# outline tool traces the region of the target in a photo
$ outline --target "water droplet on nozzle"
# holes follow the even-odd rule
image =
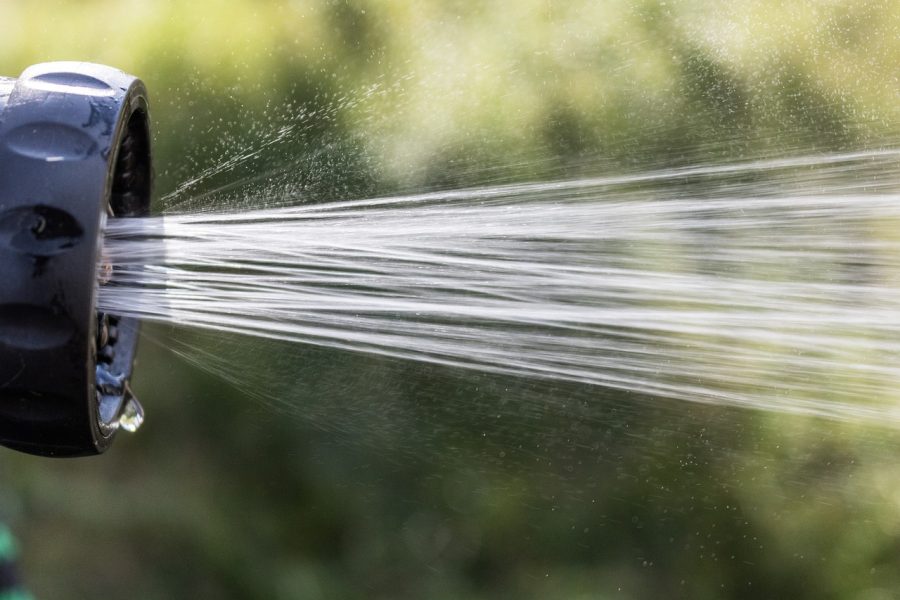
[[[118,422],[120,428],[124,430],[132,433],[138,430],[144,421],[144,411],[141,405],[135,396],[131,393],[130,388],[127,388],[127,394],[126,401]]]

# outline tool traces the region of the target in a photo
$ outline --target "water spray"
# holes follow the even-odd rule
[[[900,389],[900,244],[892,234],[900,224],[895,149],[775,159],[576,180],[528,183],[315,204],[266,206],[267,197],[251,187],[240,208],[149,217],[151,166],[146,93],[140,81],[113,69],[81,63],[54,63],[31,67],[17,80],[0,80],[0,398],[0,444],[41,455],[72,456],[103,452],[119,429],[134,430],[144,417],[129,385],[140,321],[154,321],[242,337],[325,347],[505,375],[595,385],[641,395],[845,419],[900,423],[900,407],[892,390]],[[212,357],[205,362],[230,378],[235,368]]]
[[[29,66],[18,79],[0,78],[0,327],[0,445],[44,456],[81,456],[105,452],[119,429],[135,430],[143,419],[143,411],[129,386],[138,337],[138,319],[97,311],[99,286],[114,285],[114,269],[104,254],[103,241],[107,219],[148,216],[152,178],[147,93],[141,80],[110,67],[80,62],[56,62]]]
[[[290,353],[290,344],[309,345],[505,375],[592,385],[645,396],[850,420],[900,423],[900,404],[894,391],[900,388],[900,243],[894,234],[900,226],[900,180],[896,176],[897,149],[710,165],[564,181],[527,183],[320,203],[298,201],[292,206],[250,208],[245,204],[269,200],[263,191],[250,189],[238,208],[219,202],[213,210],[168,213],[143,219],[112,219],[105,234],[106,252],[115,267],[115,285],[100,287],[99,308],[111,313],[224,336],[240,336],[236,356],[224,358],[220,336],[214,352],[167,338],[163,346],[252,394],[301,408],[306,403],[288,386],[278,392],[277,381],[295,382],[287,368],[261,378],[253,354],[268,355],[254,340],[278,344],[279,354]]]

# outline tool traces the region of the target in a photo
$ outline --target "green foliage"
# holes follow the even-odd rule
[[[27,577],[38,597],[237,598],[888,598],[900,587],[900,474],[895,431],[674,403],[579,387],[491,377],[334,352],[236,340],[196,339],[188,333],[149,328],[135,382],[149,412],[144,429],[95,461],[53,462],[6,453],[1,512],[21,537]],[[0,73],[15,75],[34,61],[72,59],[111,63],[145,78],[152,95],[159,195],[168,194],[200,173],[211,173],[172,200],[240,206],[248,179],[272,204],[348,198],[392,191],[562,177],[658,166],[889,145],[897,140],[900,11],[894,1],[755,0],[748,2],[626,0],[415,2],[411,0],[126,2],[0,2]],[[210,355],[199,361],[224,377],[212,377],[161,348],[185,339]],[[223,161],[260,150],[226,169]]]

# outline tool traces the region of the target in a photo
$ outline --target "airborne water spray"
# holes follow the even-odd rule
[[[895,150],[883,150],[665,170],[627,176],[502,186],[270,209],[184,214],[110,222],[106,247],[117,268],[117,285],[101,289],[101,307],[121,314],[245,337],[241,344],[246,358],[258,345],[251,338],[265,338],[515,376],[574,382],[658,397],[848,419],[900,423],[900,251],[900,202]],[[256,393],[278,394],[272,381],[257,382],[245,358],[226,365],[222,356],[209,355],[200,361]],[[280,406],[292,401],[302,413],[304,399],[278,396]]]
[[[143,217],[149,214],[151,170],[147,93],[141,81],[116,69],[88,63],[58,62],[31,66],[17,79],[0,79],[0,279],[0,443],[25,452],[51,456],[74,456],[101,453],[110,445],[118,429],[134,430],[142,421],[142,409],[130,390],[129,382],[138,336],[137,319],[97,310],[98,285],[110,283],[112,268],[103,252],[104,230],[109,217]]]
[[[119,428],[135,429],[143,413],[128,387],[141,319],[517,376],[571,381],[661,397],[841,418],[897,422],[900,414],[894,393],[900,386],[900,244],[892,233],[900,229],[896,151],[876,151],[668,170],[628,176],[503,186],[285,208],[149,217],[151,171],[146,93],[140,81],[113,69],[78,62],[32,66],[17,80],[0,80],[0,277],[0,443],[40,455],[69,456],[103,452]]]

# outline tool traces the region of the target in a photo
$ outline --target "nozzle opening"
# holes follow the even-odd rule
[[[98,312],[96,316],[96,387],[98,423],[103,434],[110,435],[118,429],[121,417],[132,405],[141,410],[128,385],[126,373],[130,372],[139,325],[136,320]],[[141,217],[149,215],[152,179],[148,115],[145,108],[139,107],[132,112],[123,129],[116,154],[107,209],[108,216],[119,218]],[[102,249],[101,240],[99,285],[115,285],[115,265],[105,263],[107,259]]]
[[[138,108],[131,115],[126,125],[118,151],[114,173],[110,202],[111,217],[140,217],[149,215],[152,176],[150,158],[149,122],[146,110]]]

